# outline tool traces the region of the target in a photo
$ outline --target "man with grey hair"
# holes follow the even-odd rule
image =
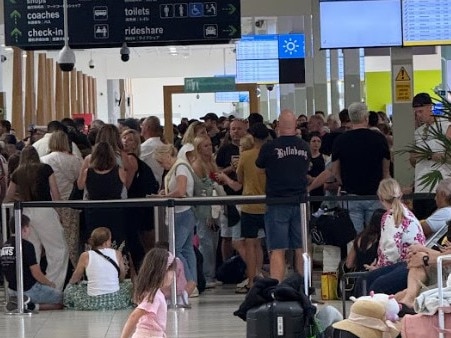
[[[376,195],[379,183],[384,178],[389,177],[390,151],[386,138],[380,133],[368,129],[368,109],[365,103],[356,102],[351,104],[348,108],[352,129],[338,136],[334,143],[332,151],[332,170],[336,178],[344,191],[350,195]],[[380,202],[376,200],[360,200],[358,201],[349,201],[348,205],[350,217],[357,233],[360,233],[369,222],[374,210],[380,207]]]
[[[434,213],[427,218],[420,221],[424,233],[426,237],[430,236],[435,233],[443,230],[447,227],[446,222],[451,219],[451,178],[446,178],[439,182],[436,188],[435,201],[437,209]]]

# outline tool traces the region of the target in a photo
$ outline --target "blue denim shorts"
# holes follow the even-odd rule
[[[30,296],[31,301],[36,304],[63,304],[63,293],[56,289],[46,285],[36,282],[30,289],[24,292],[24,295]],[[10,296],[16,296],[16,291],[9,289],[8,292]]]
[[[300,210],[299,205],[268,205],[265,216],[265,221],[266,239],[268,250],[285,249],[298,249],[302,247],[301,223],[300,220]]]

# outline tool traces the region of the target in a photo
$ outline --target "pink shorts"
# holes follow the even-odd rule
[[[166,334],[164,332],[148,330],[140,328],[137,328],[133,335],[132,334],[132,338],[165,338],[166,336]]]

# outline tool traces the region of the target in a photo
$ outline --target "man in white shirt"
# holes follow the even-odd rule
[[[50,138],[53,132],[60,130],[66,133],[66,128],[60,121],[55,120],[48,123],[47,128],[47,133],[40,139],[33,144],[33,146],[37,151],[40,157],[47,155],[49,152],[49,144]],[[72,149],[72,153],[78,158],[83,159],[82,155],[79,149],[73,141],[71,144]]]
[[[141,134],[145,140],[141,145],[140,152],[140,159],[146,163],[152,170],[155,177],[161,187],[162,182],[162,178],[164,169],[159,165],[153,157],[153,154],[156,148],[164,144],[160,139],[161,131],[161,126],[159,118],[155,116],[150,116],[143,121],[141,127]]]
[[[412,106],[417,119],[421,124],[415,131],[414,135],[415,141],[415,145],[423,147],[429,147],[433,152],[429,159],[421,158],[420,154],[411,153],[410,158],[410,163],[415,169],[415,193],[427,193],[436,191],[436,185],[432,187],[428,185],[421,184],[423,175],[430,173],[433,170],[439,170],[444,178],[451,177],[451,165],[447,163],[441,164],[445,151],[442,144],[437,138],[432,130],[441,131],[449,139],[451,139],[451,127],[446,118],[440,118],[432,114],[433,104],[431,97],[426,93],[418,93],[413,99]],[[436,209],[435,201],[431,199],[426,200],[414,200],[414,210],[415,214],[418,219],[426,219]]]

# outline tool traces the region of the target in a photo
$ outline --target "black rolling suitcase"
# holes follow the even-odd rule
[[[306,328],[304,321],[304,314],[303,309],[300,303],[295,301],[285,301],[283,302],[275,300],[273,301],[251,309],[247,311],[247,338],[276,338],[280,337],[289,338],[303,338],[307,337],[305,332]]]

